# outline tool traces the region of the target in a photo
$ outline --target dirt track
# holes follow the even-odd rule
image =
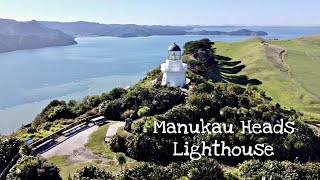
[[[108,161],[103,157],[102,157],[95,155],[90,151],[85,148],[85,144],[86,144],[90,135],[99,128],[99,126],[93,125],[88,125],[88,127],[73,135],[74,136],[67,137],[63,137],[65,136],[59,137],[56,141],[57,143],[58,144],[47,151],[40,154],[45,158],[49,158],[57,156],[66,156],[75,163],[80,162],[90,162],[96,160]]]
[[[268,59],[272,61],[274,63],[275,67],[279,69],[279,70],[284,72],[288,72],[288,67],[284,60],[284,56],[286,52],[286,50],[281,47],[270,44],[266,45],[265,46],[265,51]]]

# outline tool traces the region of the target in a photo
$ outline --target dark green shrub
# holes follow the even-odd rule
[[[196,180],[200,179],[207,180],[223,180],[224,178],[223,170],[222,169],[220,165],[216,160],[205,158],[200,158],[202,159],[190,162],[188,166],[189,168],[188,176],[189,180]]]
[[[239,170],[242,178],[252,180],[260,179],[264,177],[268,179],[272,178],[273,179],[283,180],[284,179],[289,180],[293,180],[316,179],[320,178],[320,163],[309,163],[303,164],[286,161],[281,162],[277,161],[271,161],[261,162],[257,160],[249,160],[251,161],[246,161],[240,165]]]
[[[21,141],[15,138],[9,138],[5,140],[1,140],[0,138],[0,172],[9,164],[12,159],[19,151],[20,146],[22,143]]]
[[[115,152],[126,152],[126,148],[125,144],[126,142],[125,138],[122,137],[116,134],[117,135],[112,136],[109,142],[108,142],[110,146],[110,149]]]
[[[77,171],[74,175],[72,179],[75,180],[113,180],[116,178],[110,173],[105,171],[98,168],[99,167],[92,166],[88,166],[83,168],[77,170]]]
[[[8,174],[6,179],[9,180],[15,180],[19,179],[24,180],[54,180],[61,180],[61,178],[59,174],[59,169],[51,163],[46,160],[39,157],[25,156],[23,156],[23,157],[19,159],[15,165],[10,169],[9,174]]]
[[[166,167],[159,166],[146,163],[145,164],[136,166],[133,169],[127,170],[122,174],[119,177],[120,180],[130,180],[134,179],[141,180],[172,180],[181,179],[181,178],[183,174],[184,176],[185,172],[178,164],[173,164]]]

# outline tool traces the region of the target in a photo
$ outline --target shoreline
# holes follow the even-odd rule
[[[36,102],[25,103],[10,107],[11,108],[0,109],[0,119],[1,117],[0,123],[1,127],[0,132],[1,135],[8,135],[17,130],[24,125],[31,123],[36,116],[36,115],[40,113],[44,107],[50,103],[50,101],[55,99],[68,101],[73,99],[78,101],[82,99],[87,96],[99,95],[104,92],[107,92],[111,90],[116,87],[125,87],[130,86],[134,84],[140,80],[143,76],[134,75],[136,76],[108,76],[97,78],[92,78],[81,80],[84,81],[90,81],[88,86],[85,90],[78,91],[61,96],[48,99],[44,99]],[[101,85],[105,84],[105,86]]]
[[[65,100],[76,99],[81,99],[88,95],[97,95],[110,90],[115,87],[125,87],[128,85],[133,84],[139,81],[145,75],[140,72],[141,75],[132,75],[123,76],[119,75],[118,77],[123,77],[113,82],[110,82],[114,76],[108,76],[89,78],[91,81],[87,82],[84,89],[79,90],[75,91],[71,91],[71,93],[65,94],[61,94],[55,97],[53,93],[53,98],[44,99],[33,102],[19,104],[15,106],[0,109],[0,124],[2,127],[0,130],[0,134],[6,135],[11,133],[15,131],[23,125],[28,124],[33,120],[36,115],[40,113],[43,108],[53,99]],[[124,38],[110,37],[102,36],[104,37],[86,37],[87,38],[113,38],[122,39]],[[92,92],[98,88],[100,91],[93,93]],[[164,36],[158,36],[160,37],[155,39],[156,41]],[[82,85],[76,84],[74,86],[80,87]],[[82,79],[81,82],[88,80],[89,79]],[[29,51],[37,51],[38,49],[34,50],[26,50]],[[146,37],[135,37],[138,38],[148,38]],[[77,39],[81,39],[85,37],[76,38]],[[42,94],[44,92],[38,91]],[[193,34],[188,36],[194,36]],[[46,48],[52,48],[51,46]],[[20,51],[26,51],[25,49]],[[135,78],[133,81],[132,77]],[[39,97],[37,94],[34,95]]]

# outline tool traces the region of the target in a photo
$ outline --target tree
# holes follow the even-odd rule
[[[15,165],[10,169],[9,174],[8,174],[6,179],[9,180],[32,180],[61,180],[61,178],[59,174],[59,169],[51,163],[46,160],[39,157],[25,156],[23,156],[23,157],[19,159]]]
[[[122,173],[123,170],[123,166],[126,162],[126,160],[127,162],[126,157],[124,153],[117,153],[115,156],[115,158],[117,162],[120,166],[121,170]]]
[[[191,55],[196,59],[207,64],[208,65],[212,65],[212,64],[214,61],[214,54],[215,52],[212,46],[214,43],[215,42],[210,42],[210,40],[206,38],[197,41],[193,41],[187,42],[184,46],[185,51],[184,52],[185,55]]]
[[[113,180],[116,178],[113,175],[108,172],[106,172],[103,170],[102,170],[95,166],[87,166],[77,170],[73,177],[73,180]]]
[[[103,93],[101,96],[101,101],[114,100],[120,98],[125,94],[127,93],[127,90],[123,88],[116,88],[112,89],[109,93]]]
[[[88,96],[83,99],[82,103],[86,104],[91,107],[91,108],[96,107],[101,103],[101,100],[99,96]]]

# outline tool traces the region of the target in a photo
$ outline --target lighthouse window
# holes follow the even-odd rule
[[[179,51],[171,51],[169,55],[169,59],[173,60],[177,60],[181,59],[181,52]]]

